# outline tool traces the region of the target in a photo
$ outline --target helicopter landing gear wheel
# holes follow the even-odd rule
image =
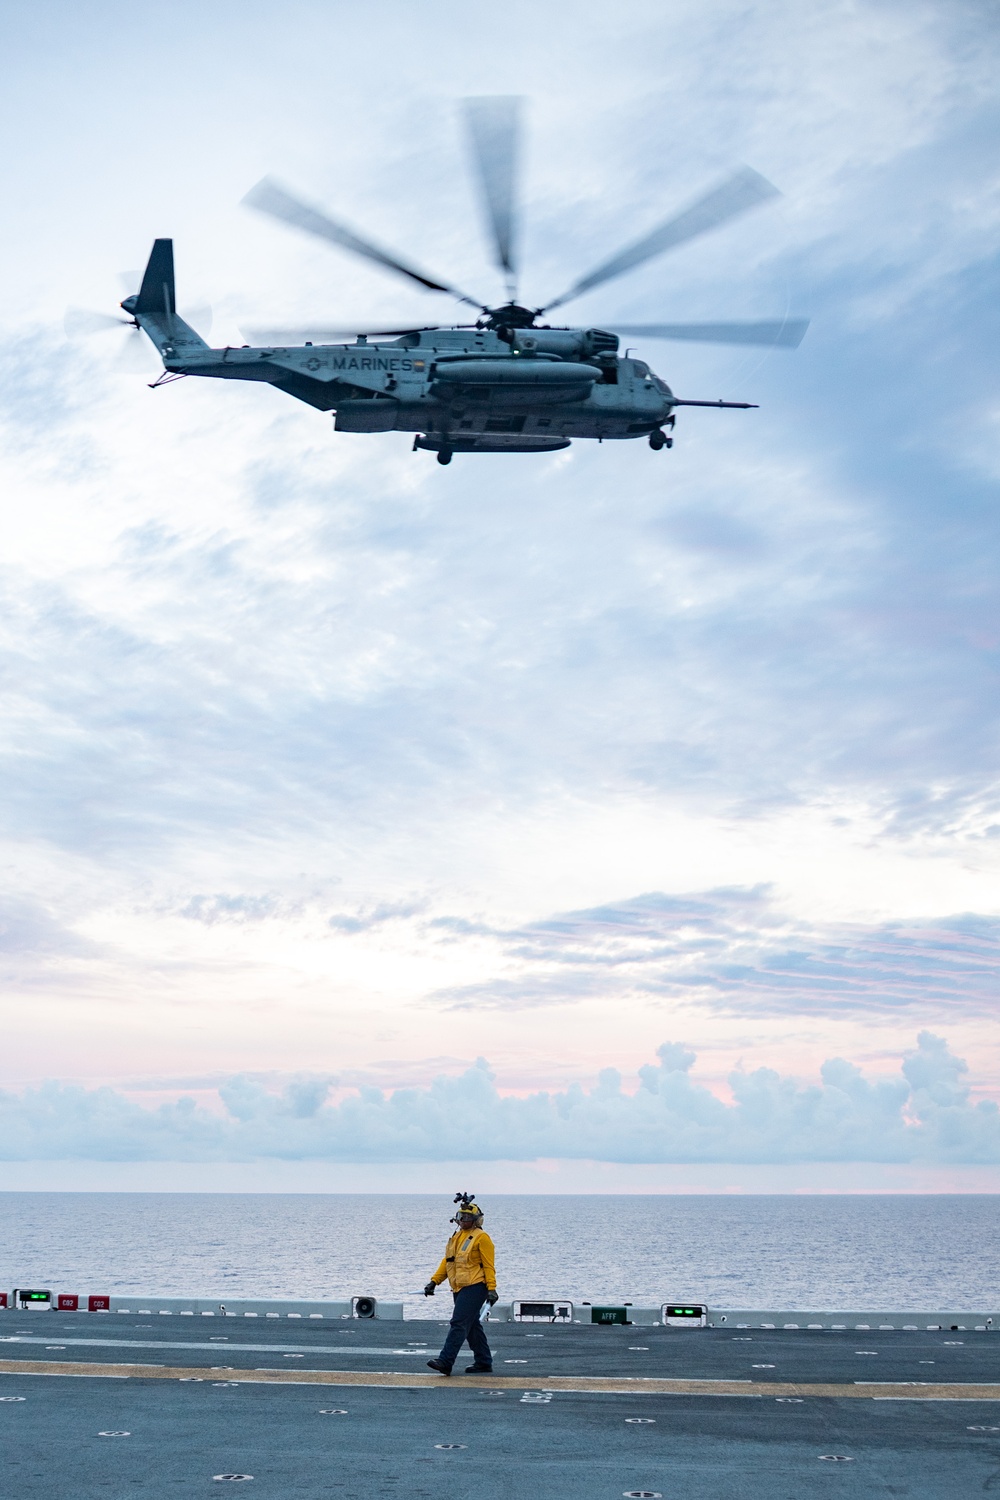
[[[446,449],[440,449],[437,454],[437,462],[442,465],[449,465],[453,456],[452,450]]]
[[[655,430],[649,434],[649,447],[655,451],[658,451],[664,448],[671,448],[673,445],[673,438],[666,436],[661,430]]]

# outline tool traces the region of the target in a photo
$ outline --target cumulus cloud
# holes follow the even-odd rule
[[[1000,1163],[1000,1111],[993,1101],[970,1102],[964,1062],[951,1054],[944,1039],[922,1031],[896,1078],[869,1080],[849,1061],[837,1058],[823,1064],[820,1084],[805,1084],[766,1068],[731,1074],[732,1103],[726,1103],[690,1076],[695,1054],[679,1043],[660,1047],[657,1062],[640,1068],[640,1088],[627,1093],[617,1070],[605,1069],[591,1090],[575,1084],[562,1091],[503,1096],[483,1060],[459,1076],[437,1078],[429,1087],[384,1091],[364,1086],[337,1103],[327,1102],[331,1079],[295,1079],[277,1094],[248,1078],[234,1077],[218,1089],[226,1113],[214,1114],[185,1097],[155,1109],[141,1108],[110,1088],[91,1090],[51,1083],[20,1096],[0,1095],[0,1156],[8,1160],[41,1159],[229,1161],[265,1158],[380,1163],[453,1159],[488,1160],[580,1159],[624,1163],[691,1163],[867,1162]]]

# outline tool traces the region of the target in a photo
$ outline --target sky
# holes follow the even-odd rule
[[[0,242],[0,684],[1,1159],[8,1186],[450,1190],[461,1173],[480,1191],[1000,1191],[1000,1042],[995,1024],[1000,923],[1000,477],[998,68],[996,8],[966,0],[678,0],[526,4],[226,0],[80,6],[3,4],[3,190],[12,229]],[[774,204],[584,297],[566,311],[583,325],[785,316],[812,320],[795,353],[648,342],[637,349],[682,397],[759,402],[757,411],[680,411],[673,450],[583,441],[556,455],[459,456],[444,470],[405,435],[334,435],[331,419],[267,387],[186,379],[152,392],[136,334],[66,337],[67,306],[114,311],[158,236],[174,237],[180,309],[220,346],[254,325],[449,321],[459,308],[239,206],[266,173],[407,258],[491,301],[501,298],[469,172],[459,101],[486,93],[525,98],[522,296],[541,303],[745,162],[782,189]]]

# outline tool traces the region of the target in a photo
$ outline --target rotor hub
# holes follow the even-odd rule
[[[534,326],[538,311],[526,308],[513,302],[510,302],[499,307],[491,309],[484,309],[485,315],[476,326],[498,332],[504,329],[530,328]]]

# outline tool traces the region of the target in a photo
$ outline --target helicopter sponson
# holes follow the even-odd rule
[[[750,168],[743,168],[586,275],[546,307],[530,308],[516,301],[515,190],[520,100],[494,98],[465,101],[495,260],[507,280],[508,301],[493,307],[418,269],[301,200],[273,180],[264,178],[243,200],[251,207],[360,256],[428,291],[450,296],[476,310],[476,322],[372,331],[356,328],[263,331],[251,344],[213,348],[177,313],[172,239],[156,239],[139,290],[120,306],[154,343],[165,367],[156,385],[185,376],[265,382],[319,410],[334,412],[336,431],[350,433],[413,432],[414,448],[434,451],[447,464],[454,453],[547,452],[567,448],[573,439],[624,440],[645,437],[653,449],[669,448],[678,406],[750,407],[753,403],[680,399],[644,361],[620,353],[619,335],[796,348],[808,325],[802,318],[741,322],[560,327],[540,322],[545,313],[775,198],[778,190]]]

